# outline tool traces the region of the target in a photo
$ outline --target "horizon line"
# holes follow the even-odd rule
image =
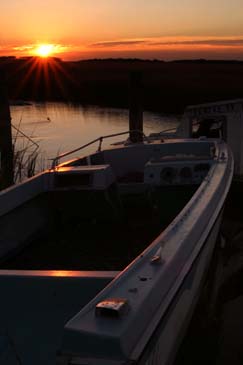
[[[164,63],[177,62],[193,62],[197,61],[216,62],[243,62],[243,59],[231,58],[233,59],[221,58],[206,58],[202,57],[194,58],[176,58],[168,60],[165,59],[153,58],[127,57],[97,57],[89,58],[85,59],[85,58],[70,60],[64,60],[57,56],[50,56],[44,59],[42,57],[33,55],[27,56],[2,55],[4,56],[0,56],[0,60],[3,59],[13,59],[17,60],[34,59],[39,59],[44,63],[49,61],[47,60],[56,60],[60,61],[64,63],[75,62],[100,61],[131,61],[154,62],[160,62]]]

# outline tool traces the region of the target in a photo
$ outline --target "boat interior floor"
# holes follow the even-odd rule
[[[80,201],[76,192],[61,192],[45,196],[50,225],[43,235],[36,235],[35,239],[31,242],[22,246],[20,250],[0,264],[0,269],[49,270],[122,270],[146,248],[168,225],[178,214],[190,199],[198,187],[197,185],[185,185],[183,186],[171,186],[160,188],[148,193],[130,194],[119,196],[119,199],[107,200],[100,196],[80,196]]]

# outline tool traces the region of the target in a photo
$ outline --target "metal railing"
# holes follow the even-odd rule
[[[156,132],[150,134],[149,137],[163,136],[163,134],[165,134],[169,132],[176,132],[178,127],[171,127],[173,128],[166,129],[156,133]]]
[[[130,131],[127,131],[113,134],[102,136],[99,137],[75,149],[61,154],[55,157],[50,159],[52,162],[52,169],[55,169],[58,164],[59,160],[63,158],[76,152],[80,151],[89,146],[97,142],[99,142],[97,152],[100,152],[102,147],[102,143],[104,139],[106,139],[114,137],[131,133],[138,133],[142,134],[144,139],[146,139],[149,143],[149,138],[142,132],[139,130],[134,130]]]

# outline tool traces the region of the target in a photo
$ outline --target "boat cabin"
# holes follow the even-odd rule
[[[181,123],[176,133],[177,137],[188,138],[196,138],[204,136],[208,138],[222,138],[230,147],[234,155],[235,169],[235,175],[239,177],[243,175],[243,99],[234,99],[236,100],[222,101],[188,106],[185,110]]]

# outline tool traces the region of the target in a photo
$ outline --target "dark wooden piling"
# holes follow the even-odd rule
[[[13,184],[13,152],[12,143],[11,122],[10,111],[7,93],[6,82],[5,75],[0,72],[0,189],[6,188]]]
[[[129,118],[129,122],[130,138],[131,142],[135,143],[143,141],[143,119],[142,96],[142,72],[130,72],[130,99]]]

